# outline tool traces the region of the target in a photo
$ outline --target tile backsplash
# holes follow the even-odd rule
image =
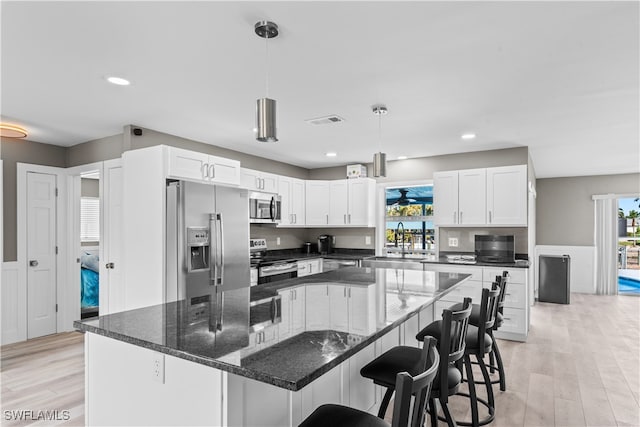
[[[303,243],[307,242],[316,243],[318,236],[326,234],[335,236],[336,248],[353,249],[375,249],[375,228],[279,228],[271,226],[267,226],[252,224],[250,226],[250,238],[265,238],[267,242],[267,246],[270,250],[302,248]],[[280,245],[276,244],[279,237],[280,239]]]
[[[483,228],[454,228],[440,227],[439,232],[438,245],[439,251],[450,252],[474,252],[475,248],[475,234],[487,235],[491,234],[500,235],[514,235],[515,251],[518,254],[528,254],[528,229],[524,227],[516,227],[512,228],[496,227],[491,228],[487,227]],[[449,238],[457,238],[458,242],[458,247],[449,246]]]

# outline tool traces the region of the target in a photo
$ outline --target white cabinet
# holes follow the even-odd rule
[[[314,225],[347,226],[370,227],[375,226],[375,180],[367,178],[328,181],[306,181],[306,225]]]
[[[469,274],[473,275],[467,281],[461,284],[444,296],[434,304],[434,316],[436,320],[441,318],[442,310],[458,302],[462,302],[465,297],[470,297],[475,305],[481,303],[482,288],[490,288],[497,275],[501,275],[506,270],[509,274],[505,296],[504,323],[494,335],[499,338],[521,341],[525,341],[528,333],[528,313],[529,305],[527,299],[527,286],[528,270],[520,268],[492,267],[482,266],[474,267],[441,265],[428,266],[429,270]]]
[[[458,204],[458,224],[463,225],[482,225],[486,223],[486,169],[473,169],[467,170],[459,171]]]
[[[240,185],[240,162],[235,160],[228,159],[174,147],[168,147],[168,162],[167,175],[171,178],[182,179],[228,185]]]
[[[434,223],[439,226],[527,226],[527,165],[521,165],[513,166],[441,172],[434,173]]]
[[[439,172],[434,173],[434,222],[440,226],[463,225],[484,225],[486,221],[485,209],[486,203],[486,169],[472,169],[470,170]]]
[[[245,168],[241,168],[240,175],[240,185],[244,188],[251,190],[260,191],[271,193],[278,193],[278,175],[263,172]]]
[[[446,172],[435,172],[433,175],[433,188],[434,210],[433,217],[435,225],[446,226],[457,225],[458,221],[458,171],[448,171]]]
[[[306,181],[306,198],[305,209],[306,225],[329,225],[329,200],[330,196],[329,181],[313,180],[315,181]]]
[[[351,179],[347,180],[348,186],[348,225],[355,226],[362,226],[371,227],[375,226],[375,180],[363,178]]]
[[[328,328],[329,324],[330,311],[329,288],[327,284],[320,285],[306,285],[306,293],[305,297],[306,301],[306,330],[323,330]]]
[[[375,326],[374,309],[375,311],[375,298],[373,286],[347,286],[345,285],[329,284],[330,310],[330,329],[362,335],[370,334]]]
[[[488,224],[495,225],[527,226],[527,200],[528,196],[527,181],[527,172],[526,165],[518,165],[516,166],[511,166],[491,168],[487,169],[487,196]]]
[[[322,273],[323,263],[323,258],[315,258],[317,259],[303,260],[298,260],[297,265],[298,263],[298,277],[302,277],[314,274]]]
[[[305,181],[300,179],[281,176],[278,177],[278,193],[281,197],[281,207],[282,217],[279,226],[300,225],[305,225]]]
[[[262,329],[259,331],[254,332],[249,335],[249,348],[253,348],[257,351],[269,347],[273,343],[278,340],[278,332],[277,327],[273,326]]]
[[[306,319],[305,315],[306,311],[306,299],[305,297],[306,287],[300,286],[301,287],[292,288],[279,291],[281,298],[282,316],[280,324],[278,326],[279,340],[301,333],[305,330]]]

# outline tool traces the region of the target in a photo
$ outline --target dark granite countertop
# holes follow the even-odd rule
[[[298,250],[281,250],[267,251],[266,256],[262,259],[265,261],[287,261],[311,259],[321,258],[332,259],[348,259],[361,260],[368,257],[373,256],[374,252],[373,250],[361,249],[339,249],[329,254],[311,253],[303,253]]]
[[[459,262],[452,262],[448,260],[446,256],[441,256],[436,260],[425,260],[421,262],[428,264],[438,264],[459,265],[482,266],[496,267],[517,268],[529,268],[530,264],[528,260],[517,260],[511,263],[502,263],[482,262],[474,261],[473,263]]]
[[[218,312],[213,303],[206,308],[208,316],[205,321],[193,322],[193,315],[185,301],[180,301],[111,314],[94,319],[74,322],[74,326],[80,330],[105,336],[287,389],[297,391],[395,328],[450,291],[456,285],[471,276],[463,274],[423,271],[418,269],[365,268],[349,267],[313,275],[254,287],[222,292],[220,296],[211,298],[224,302],[225,321],[217,327]],[[248,331],[248,319],[241,316],[246,313],[251,293],[273,293],[293,287],[305,286],[308,292],[311,287],[332,285],[355,286],[368,289],[368,301],[374,307],[373,320],[368,333],[361,335],[331,329],[309,330],[275,341],[270,344],[252,345]]]

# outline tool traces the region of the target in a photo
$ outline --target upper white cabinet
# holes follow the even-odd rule
[[[525,165],[519,165],[517,166],[511,166],[491,168],[487,169],[487,199],[488,219],[487,223],[491,225],[527,225],[527,170]]]
[[[272,193],[278,193],[278,175],[258,171],[244,168],[241,168],[240,175],[240,185],[244,188],[251,190],[262,191]]]
[[[434,223],[439,226],[527,226],[527,174],[526,165],[511,166],[481,169],[439,172],[434,173]]]
[[[168,162],[167,175],[171,178],[182,179],[228,185],[240,185],[240,162],[235,160],[228,159],[174,147],[168,147]]]
[[[278,192],[281,197],[281,208],[282,216],[279,226],[288,225],[305,225],[305,181],[299,179],[282,176],[278,176]]]
[[[355,226],[370,227],[375,226],[375,219],[374,215],[375,209],[375,180],[365,178],[328,181],[306,181],[306,225]]]
[[[307,285],[306,324],[306,330],[318,330],[329,329],[362,335],[371,334],[375,328],[375,286],[354,286],[337,284]]]

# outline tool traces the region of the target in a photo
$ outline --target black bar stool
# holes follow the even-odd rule
[[[391,427],[419,427],[423,425],[426,406],[429,398],[432,383],[438,371],[440,357],[435,346],[436,340],[431,337],[426,337],[423,349],[418,349],[420,353],[419,362],[419,373],[415,375],[404,372],[397,373],[394,386],[397,391],[397,395]],[[388,423],[382,419],[363,411],[340,405],[328,404],[319,407],[301,423],[299,427],[389,427]],[[411,404],[413,396],[413,407]]]
[[[500,383],[500,391],[506,391],[506,380],[504,367],[497,340],[494,337],[493,332],[499,329],[502,325],[504,321],[504,317],[503,310],[505,302],[507,283],[509,275],[508,271],[503,271],[502,275],[496,275],[495,282],[500,288],[500,294],[498,298],[498,309],[493,327],[487,331],[493,342],[492,348],[489,354],[489,369],[492,374],[497,370],[498,372],[498,379],[492,380],[491,383],[494,384]],[[479,318],[480,306],[477,304],[473,304],[471,316],[469,322],[472,325],[477,327],[480,321]],[[462,302],[451,306],[451,310],[460,310],[462,307]],[[477,380],[476,384],[483,384],[485,383]]]
[[[443,310],[443,320],[438,322],[444,326],[436,330],[441,364],[438,375],[435,379],[430,398],[430,406],[434,406],[435,399],[439,400],[446,418],[451,425],[455,425],[448,408],[448,396],[456,394],[462,381],[462,372],[453,364],[463,359],[469,318],[471,311],[471,299],[467,298],[464,303],[466,308],[456,312],[449,310]],[[410,373],[414,370],[421,353],[420,347],[398,346],[386,352],[362,368],[360,372],[363,377],[372,379],[376,384],[387,388],[378,413],[379,418],[383,419],[395,388],[393,379],[398,372],[406,371]],[[420,342],[431,338],[422,331],[416,337]]]

